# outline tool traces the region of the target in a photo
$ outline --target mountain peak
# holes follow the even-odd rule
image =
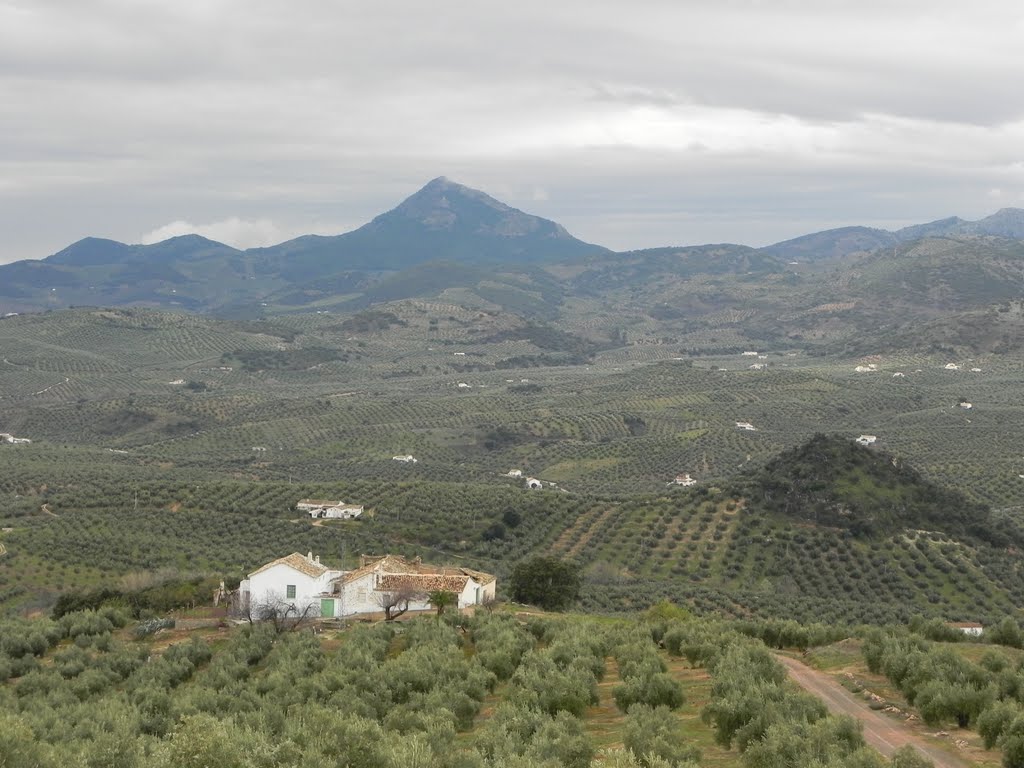
[[[491,225],[495,217],[518,217],[537,219],[504,204],[483,192],[457,183],[444,176],[440,176],[430,181],[422,188],[404,201],[395,209],[384,216],[398,214],[413,220],[430,229],[441,230],[453,230],[457,225],[473,223]]]
[[[571,236],[559,225],[549,220],[527,214],[495,199],[483,192],[463,185],[442,176],[432,180],[394,209],[378,217],[368,226],[377,229],[403,222],[430,232],[447,232],[453,234],[508,238],[516,238],[532,235],[549,238],[572,240]]]

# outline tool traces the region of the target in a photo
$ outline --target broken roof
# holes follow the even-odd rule
[[[344,584],[357,580],[368,574],[378,573],[385,577],[392,576],[451,577],[462,578],[462,586],[456,591],[460,591],[465,585],[465,578],[470,578],[482,585],[488,584],[496,580],[494,575],[461,566],[436,566],[425,564],[418,558],[411,560],[396,555],[364,556],[360,559],[361,567],[341,575],[334,582]],[[447,587],[432,587],[431,589],[442,588],[447,589]]]

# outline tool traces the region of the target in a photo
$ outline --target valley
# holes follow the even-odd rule
[[[515,766],[767,765],[783,752],[798,764],[881,766],[873,745],[901,768],[927,766],[913,742],[939,765],[994,765],[996,743],[1014,766],[1017,657],[965,643],[948,621],[981,623],[989,644],[1019,647],[1024,585],[1024,459],[1022,251],[1013,213],[983,222],[942,221],[909,231],[835,230],[763,249],[726,245],[612,253],[447,180],[436,180],[395,210],[340,238],[301,238],[276,250],[241,252],[188,236],[149,247],[85,241],[37,265],[13,265],[13,274],[64,275],[39,307],[29,287],[0,289],[0,418],[0,661],[11,748],[42,765],[77,757],[100,766],[109,744],[80,721],[91,701],[108,709],[127,763],[180,764],[187,750],[226,761],[253,732],[278,733],[284,747],[257,740],[272,764],[339,757],[336,746],[266,720],[275,701],[347,728],[345,760],[368,765]],[[466,616],[289,632],[286,626],[239,626],[204,596],[234,589],[256,566],[292,552],[320,552],[333,567],[352,568],[363,554],[391,553],[495,573],[503,601],[515,566],[537,555],[556,557],[581,577],[576,617],[542,618],[515,605]],[[884,649],[894,648],[949,688],[920,704],[927,723],[962,725],[951,742],[903,722],[890,726],[849,694],[841,716],[821,705],[837,683],[806,670],[794,654],[826,671],[839,660],[908,712],[916,692]],[[308,498],[341,500],[365,510],[355,519],[312,519],[295,504]],[[26,719],[36,710],[83,735],[59,746]],[[246,702],[220,727],[213,752],[196,741],[229,702]],[[118,285],[117,293],[83,293],[77,280],[97,282],[98,269]],[[387,732],[407,737],[386,750],[368,745]],[[784,683],[786,667],[813,695]],[[84,306],[57,306],[69,294]]]

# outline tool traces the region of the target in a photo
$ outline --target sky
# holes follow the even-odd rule
[[[617,249],[720,242],[762,245],[831,227],[857,224],[893,228],[955,215],[975,220],[1004,207],[1024,207],[1024,4],[1015,1],[881,0],[516,0],[449,0],[352,3],[326,0],[0,0],[0,262],[44,257],[87,235],[143,243],[193,231],[238,247],[273,244],[305,233],[336,234],[356,228],[441,175],[561,224],[579,238]]]

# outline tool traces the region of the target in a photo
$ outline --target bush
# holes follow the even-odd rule
[[[551,557],[536,557],[519,563],[514,567],[510,579],[510,593],[514,601],[538,606],[550,610],[558,610],[567,606],[577,600],[582,584],[582,578],[579,568],[574,564]]]
[[[643,677],[631,677],[624,680],[623,684],[615,687],[612,694],[618,708],[624,712],[629,711],[635,704],[643,704],[652,707],[662,706],[668,709],[677,709],[685,703],[685,698],[681,684],[675,679],[664,673],[659,673]]]
[[[891,761],[891,768],[934,768],[933,762],[924,756],[911,745],[906,745],[897,750],[892,756]]]
[[[696,763],[700,758],[700,751],[686,741],[679,722],[667,707],[651,707],[640,703],[630,708],[626,721],[623,743],[642,766],[652,766],[652,758],[658,758],[666,761],[671,765],[685,764],[689,761]]]
[[[157,618],[141,622],[132,630],[136,638],[143,638],[151,635],[162,629],[173,629],[176,621],[172,618]]]
[[[979,715],[976,723],[978,732],[982,736],[986,750],[996,746],[1013,721],[1022,714],[1019,705],[1012,702],[1001,701],[994,704]]]

